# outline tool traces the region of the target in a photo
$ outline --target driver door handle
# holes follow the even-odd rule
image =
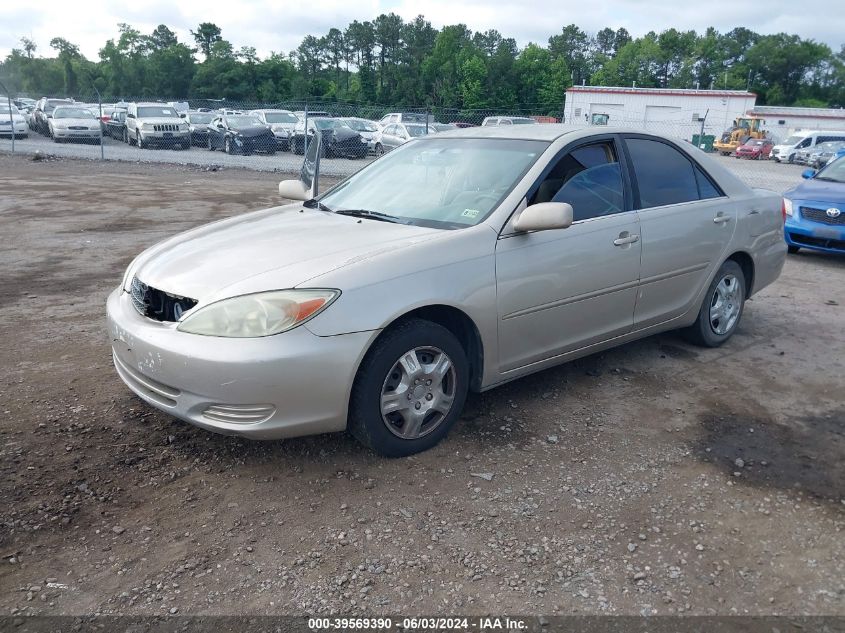
[[[638,241],[640,236],[637,234],[633,234],[627,235],[625,231],[620,236],[620,237],[614,240],[613,244],[617,246],[622,246],[634,243]]]
[[[713,222],[716,224],[722,224],[726,223],[730,221],[731,217],[722,213],[718,213],[717,216],[713,218]]]

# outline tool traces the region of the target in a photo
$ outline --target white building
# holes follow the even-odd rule
[[[845,131],[845,109],[832,109],[801,107],[756,106],[748,110],[748,114],[761,117],[766,120],[764,127],[775,140],[783,140],[794,130],[802,129],[826,131]]]
[[[581,127],[600,124],[618,125],[667,134],[688,140],[695,134],[699,134],[704,117],[704,133],[717,136],[733,126],[733,121],[754,108],[757,95],[744,91],[574,86],[566,90],[565,121],[571,125]]]

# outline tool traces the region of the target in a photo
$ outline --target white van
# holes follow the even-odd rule
[[[845,131],[831,131],[801,130],[795,132],[780,144],[774,146],[771,152],[771,158],[778,162],[787,162],[792,163],[795,157],[795,153],[800,150],[808,149],[825,142],[834,141],[845,141]]]

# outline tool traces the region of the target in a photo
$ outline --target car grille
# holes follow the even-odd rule
[[[140,281],[137,277],[133,277],[129,293],[134,307],[138,313],[145,317],[162,322],[174,322],[179,320],[183,314],[198,304],[196,300],[171,294],[149,286]]]
[[[179,124],[154,124],[153,127],[154,131],[159,132],[172,132],[179,131]]]
[[[820,209],[808,207],[800,207],[800,211],[802,218],[815,222],[837,226],[845,226],[845,211],[842,211],[837,217],[833,218],[827,215],[826,209]]]
[[[69,126],[68,129],[73,130],[87,130],[90,129],[86,126]]]

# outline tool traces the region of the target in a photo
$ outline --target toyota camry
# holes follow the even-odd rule
[[[411,140],[323,193],[318,193],[319,141],[311,144],[300,179],[280,182],[280,195],[298,202],[233,217],[171,237],[137,256],[108,300],[108,326],[116,371],[130,389],[149,404],[197,426],[217,432],[264,439],[348,430],[363,443],[387,457],[423,451],[441,441],[458,419],[469,391],[484,391],[532,373],[645,336],[677,328],[693,343],[714,348],[728,341],[740,325],[746,300],[778,278],[785,258],[782,197],[770,191],[753,190],[692,145],[659,136],[604,127],[573,131],[557,124],[464,129]]]

